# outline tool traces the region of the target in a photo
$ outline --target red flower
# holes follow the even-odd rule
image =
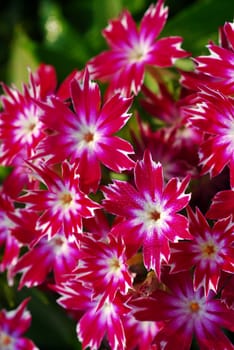
[[[75,270],[76,276],[83,283],[93,289],[95,296],[99,296],[101,298],[100,303],[104,303],[107,298],[111,302],[115,297],[117,292],[124,294],[126,294],[129,288],[132,288],[132,283],[133,277],[128,270],[127,259],[125,253],[125,245],[121,238],[116,238],[109,234],[109,236],[105,238],[105,241],[98,240],[87,234],[77,237],[80,245],[80,259],[78,268]]]
[[[40,109],[34,102],[33,98],[38,98],[38,92],[34,81],[32,80],[31,85],[23,87],[25,92],[21,93],[15,88],[10,88],[5,85],[3,87],[5,94],[1,98],[3,105],[3,111],[1,114],[0,133],[1,147],[1,155],[0,160],[1,164],[10,166],[21,165],[23,160],[27,160],[34,155],[35,148],[45,136],[44,132],[45,127],[41,119]]]
[[[143,82],[145,69],[146,65],[151,65],[161,67],[165,67],[172,66],[175,60],[188,55],[185,51],[180,48],[182,38],[178,37],[167,37],[156,40],[163,28],[167,20],[168,10],[164,5],[164,0],[159,0],[156,5],[151,5],[146,12],[141,22],[139,31],[131,15],[128,11],[124,11],[119,19],[112,20],[103,32],[103,34],[111,50],[103,52],[90,60],[87,64],[93,78],[99,78],[106,81],[110,81],[110,91],[121,90],[128,96],[132,91],[135,95],[139,92]]]
[[[53,271],[55,280],[58,283],[68,278],[67,277],[77,265],[79,256],[79,251],[77,245],[72,237],[66,238],[60,234],[56,234],[52,239],[48,240],[44,237],[39,241],[36,246],[32,247],[18,259],[17,263],[11,268],[11,276],[15,276],[18,272],[22,272],[22,276],[19,285],[19,289],[26,285],[29,288],[36,286],[44,282],[48,276],[49,272]]]
[[[233,80],[234,68],[234,23],[227,22],[219,29],[219,46],[211,42],[207,45],[210,55],[206,55],[200,56],[194,59],[196,67],[194,72],[183,72],[181,81],[183,85],[193,90],[197,90],[206,86],[215,90],[219,90],[221,92],[226,95],[234,95],[234,84]]]
[[[233,350],[233,346],[228,338],[222,333],[221,328],[225,328],[232,331],[234,330],[233,321],[234,315],[234,311],[228,309],[220,300],[215,298],[215,294],[211,291],[208,296],[204,295],[203,287],[194,292],[191,276],[189,272],[184,272],[176,274],[164,276],[163,280],[167,287],[168,291],[157,290],[154,294],[147,298],[140,298],[132,302],[135,308],[134,314],[139,320],[164,321],[164,325],[155,337],[155,343],[160,349],[169,350],[189,350],[194,335],[200,349],[205,350]]]
[[[58,300],[59,304],[66,309],[71,310],[83,310],[83,315],[78,322],[77,327],[77,334],[79,339],[82,343],[82,349],[90,348],[90,350],[95,350],[99,348],[104,337],[106,336],[112,350],[125,350],[125,337],[122,320],[123,316],[130,310],[125,305],[120,295],[116,295],[113,301],[107,299],[100,307],[99,297],[95,298],[92,297],[92,289],[87,288],[78,281],[73,280],[60,285],[53,286],[52,288],[62,295]]]
[[[143,160],[136,163],[135,170],[135,180],[136,188],[131,185],[127,182],[117,180],[110,186],[104,187],[103,192],[105,196],[104,207],[110,212],[127,219],[117,225],[117,230],[123,235],[127,249],[132,247],[134,252],[143,245],[143,250],[144,262],[147,269],[154,269],[159,277],[160,274],[160,264],[162,259],[168,260],[170,254],[168,241],[175,241],[179,238],[185,238],[190,239],[191,237],[188,231],[188,223],[186,217],[177,213],[185,207],[188,203],[190,196],[184,192],[188,184],[189,178],[184,178],[181,182],[176,178],[172,178],[164,188],[163,179],[163,172],[161,164],[153,161],[150,153],[146,150]]]
[[[61,166],[62,170],[61,176],[44,164],[39,167],[37,167],[32,164],[28,164],[32,170],[35,177],[39,178],[42,183],[48,188],[46,189],[28,190],[26,194],[18,198],[18,201],[26,203],[27,207],[38,212],[42,213],[38,220],[37,228],[42,231],[42,235],[48,234],[51,237],[59,232],[64,232],[67,237],[73,233],[82,231],[82,217],[88,218],[94,216],[94,210],[100,207],[100,205],[89,199],[87,195],[80,191],[79,186],[79,178],[76,165],[71,165],[66,161],[64,161]]]
[[[118,172],[125,170],[130,169],[134,166],[134,162],[129,158],[128,154],[134,153],[131,145],[126,141],[118,137],[112,135],[121,129],[126,123],[130,116],[127,112],[132,102],[132,98],[122,98],[120,94],[116,94],[100,107],[101,99],[99,87],[96,83],[90,81],[87,69],[84,74],[83,83],[73,80],[71,86],[71,95],[75,112],[72,112],[66,105],[56,98],[52,98],[50,104],[40,104],[43,111],[43,120],[53,132],[40,147],[39,155],[49,156],[50,162],[59,162],[69,158],[72,163],[79,161],[79,172],[81,176],[81,188],[87,191],[96,191],[101,177],[101,172],[100,165],[101,163],[112,170]]]
[[[196,289],[203,285],[206,295],[209,291],[212,288],[216,293],[220,276],[222,270],[227,272],[234,273],[234,223],[228,218],[223,219],[216,222],[211,228],[198,208],[194,214],[190,208],[188,209],[189,223],[189,230],[194,238],[192,241],[185,241],[172,244],[171,249],[171,256],[172,272],[178,272],[190,269],[195,266],[194,275],[194,287]]]
[[[21,303],[17,309],[8,312],[5,310],[0,310],[0,350],[20,350],[18,349],[26,350],[38,350],[38,348],[34,345],[32,341],[22,336],[28,329],[30,325],[31,321],[31,317],[30,312],[26,310],[26,306],[29,301],[29,297]]]
[[[219,92],[207,88],[203,90],[199,92],[194,100],[194,106],[188,107],[184,109],[190,116],[190,119],[193,125],[199,130],[204,133],[205,137],[204,142],[201,144],[199,153],[200,161],[202,168],[202,174],[209,173],[212,177],[218,175],[223,170],[226,165],[228,165],[230,169],[231,186],[234,187],[234,143],[233,136],[234,114],[234,98],[226,96]]]

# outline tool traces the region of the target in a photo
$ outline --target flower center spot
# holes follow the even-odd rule
[[[151,220],[156,221],[158,221],[159,220],[161,216],[160,212],[156,211],[158,210],[153,210],[155,211],[150,212],[149,216]]]
[[[84,136],[84,140],[88,143],[92,142],[94,139],[94,134],[91,132],[87,132]]]
[[[7,346],[9,346],[12,342],[12,340],[10,336],[4,333],[1,335],[0,336],[0,345]]]
[[[71,203],[73,199],[72,195],[69,193],[63,193],[60,199],[61,199],[63,205],[68,206],[70,203],[71,205]]]
[[[190,309],[193,313],[197,313],[200,309],[200,307],[198,303],[193,301],[193,302],[190,303]]]

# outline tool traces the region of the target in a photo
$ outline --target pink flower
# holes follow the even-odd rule
[[[110,212],[126,219],[117,226],[117,230],[124,238],[127,248],[131,249],[133,253],[143,245],[143,249],[144,263],[147,269],[154,269],[159,277],[160,273],[160,264],[162,259],[168,261],[170,254],[168,241],[175,241],[179,238],[185,238],[190,239],[191,237],[188,231],[188,223],[186,217],[177,213],[185,207],[188,203],[190,196],[184,193],[189,181],[188,177],[184,178],[181,182],[176,178],[172,178],[164,188],[163,179],[163,172],[161,164],[153,162],[150,152],[146,151],[143,160],[137,162],[135,168],[134,177],[136,188],[127,182],[117,180],[111,185],[104,187],[103,192],[105,196],[104,207]]]
[[[200,56],[194,59],[196,66],[194,72],[183,72],[182,74],[181,83],[188,88],[193,90],[197,90],[206,86],[215,90],[219,90],[221,92],[226,95],[233,95],[234,91],[234,84],[233,80],[234,68],[234,23],[227,22],[219,29],[219,46],[211,42],[207,45],[210,55],[206,55]]]
[[[1,152],[0,160],[1,164],[10,166],[21,165],[23,160],[27,160],[34,155],[35,148],[45,136],[45,127],[41,119],[40,109],[34,102],[33,98],[39,98],[36,86],[32,80],[31,85],[23,87],[25,92],[21,93],[15,88],[10,88],[5,85],[3,87],[5,94],[1,98],[3,106],[3,111],[0,116],[0,135],[1,145],[0,154]]]
[[[132,288],[133,277],[128,270],[127,259],[125,252],[125,245],[120,237],[116,238],[110,234],[105,239],[105,241],[98,240],[87,234],[77,237],[80,247],[80,259],[78,268],[75,270],[76,276],[80,281],[94,290],[94,295],[101,297],[100,303],[104,303],[107,299],[111,302],[115,297],[117,292],[124,294],[126,294],[129,288]]]
[[[194,274],[194,286],[196,290],[203,285],[206,295],[211,288],[216,293],[220,276],[222,270],[230,273],[234,273],[234,224],[229,217],[218,221],[214,223],[213,227],[210,227],[204,216],[202,214],[198,208],[195,213],[188,207],[189,229],[194,238],[192,241],[184,241],[171,244],[171,257],[170,261],[172,265],[172,272],[178,272],[192,269],[190,268],[195,267]]]
[[[32,341],[22,336],[28,329],[30,325],[31,321],[31,317],[30,312],[26,310],[26,306],[29,301],[29,297],[21,303],[17,309],[8,312],[4,309],[0,310],[0,350],[20,350],[18,349],[26,350],[38,350],[38,348],[34,345]]]
[[[83,315],[78,322],[77,327],[77,334],[78,338],[82,343],[82,349],[90,348],[90,350],[95,350],[99,348],[104,337],[106,336],[112,350],[125,350],[125,337],[122,320],[123,316],[130,310],[125,305],[120,295],[116,295],[113,301],[107,299],[100,307],[99,298],[92,298],[92,289],[87,288],[78,281],[74,280],[63,284],[54,286],[53,289],[57,291],[61,296],[58,300],[59,304],[66,309],[71,310],[83,310]]]
[[[128,96],[132,91],[135,95],[139,92],[144,80],[144,72],[147,65],[162,67],[167,67],[172,66],[176,59],[189,55],[180,47],[183,38],[177,37],[167,37],[156,40],[163,28],[167,20],[168,10],[164,5],[164,0],[159,0],[156,5],[151,5],[146,12],[141,22],[139,31],[131,15],[127,10],[123,12],[119,19],[112,20],[103,32],[103,34],[111,50],[105,51],[93,58],[88,63],[88,68],[93,78],[99,78],[105,81],[110,81],[110,91],[121,90]]]
[[[36,228],[42,231],[42,235],[46,234],[50,237],[59,232],[64,232],[67,237],[73,233],[82,231],[82,217],[86,217],[86,218],[94,216],[94,210],[100,207],[100,205],[91,200],[90,198],[79,189],[79,176],[77,172],[77,167],[75,164],[71,165],[65,160],[61,165],[61,176],[43,163],[38,168],[32,164],[28,164],[37,178],[48,188],[46,189],[28,190],[26,194],[18,198],[17,200],[26,204],[29,209],[42,213],[38,220],[38,223]]]
[[[135,317],[141,320],[156,321],[165,321],[164,325],[155,337],[155,343],[160,349],[169,350],[189,350],[193,337],[194,335],[200,349],[207,350],[233,350],[233,346],[230,341],[220,329],[223,328],[233,331],[234,329],[233,323],[234,311],[228,309],[220,300],[215,298],[215,294],[211,291],[207,297],[202,287],[194,291],[190,272],[184,272],[176,274],[164,276],[163,280],[167,288],[167,291],[158,290],[151,296],[147,298],[141,298],[133,301],[133,308]]]
[[[228,165],[230,169],[231,186],[234,187],[234,145],[233,134],[234,112],[234,98],[226,96],[219,92],[206,88],[198,93],[193,106],[185,108],[186,113],[190,115],[192,124],[199,130],[204,133],[205,137],[204,142],[201,144],[199,153],[200,161],[202,168],[202,174],[209,173],[212,177],[218,175],[223,170],[226,165]]]
[[[36,286],[46,281],[48,274],[52,271],[54,274],[55,281],[58,283],[67,279],[67,277],[77,265],[79,256],[79,250],[73,238],[66,239],[62,234],[56,234],[49,240],[42,238],[35,246],[30,248],[26,253],[21,256],[11,270],[11,276],[15,276],[17,273],[22,272],[22,276],[19,285],[19,289],[26,285],[29,288]]]
[[[55,163],[63,160],[69,158],[72,163],[79,161],[79,171],[81,178],[81,188],[87,191],[96,191],[101,177],[100,163],[114,171],[119,172],[130,169],[134,166],[134,162],[129,158],[129,154],[134,153],[131,144],[113,134],[119,131],[126,123],[130,116],[127,112],[131,105],[132,99],[123,97],[118,93],[113,96],[100,107],[101,99],[99,87],[96,83],[90,81],[87,69],[84,74],[83,83],[73,79],[71,86],[71,93],[73,105],[75,112],[71,111],[66,105],[56,98],[52,98],[50,104],[40,104],[43,115],[43,120],[53,132],[45,141],[40,148],[39,154],[45,156],[49,156],[49,161]]]

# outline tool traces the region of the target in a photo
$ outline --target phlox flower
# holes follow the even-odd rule
[[[86,287],[79,280],[72,280],[65,283],[53,286],[52,288],[62,296],[56,301],[64,308],[70,310],[82,310],[83,314],[77,324],[77,335],[82,344],[83,349],[89,348],[91,350],[98,350],[102,341],[106,336],[112,350],[125,350],[125,337],[122,319],[125,314],[129,311],[129,308],[125,306],[124,301],[118,293],[112,301],[107,299],[100,307],[99,297],[93,298],[92,295],[92,289]]]
[[[30,86],[24,86],[24,90],[22,93],[14,87],[10,88],[3,84],[3,89],[6,94],[1,96],[1,100],[3,105],[3,110],[0,116],[0,138],[1,142],[0,155],[0,163],[3,165],[12,166],[21,165],[23,160],[27,160],[34,155],[35,148],[45,136],[44,132],[45,128],[44,124],[41,119],[40,108],[35,104],[34,99],[39,98],[38,90],[32,79]]]
[[[98,240],[94,237],[87,234],[83,234],[77,237],[80,247],[80,255],[79,266],[74,272],[77,278],[87,286],[93,289],[95,295],[100,297],[100,303],[104,303],[107,299],[111,302],[115,297],[117,292],[121,292],[122,294],[126,294],[129,288],[132,288],[133,276],[130,274],[127,263],[127,258],[125,252],[125,245],[123,241],[120,237],[116,238],[110,234],[103,240]]]
[[[213,291],[209,292],[208,296],[205,295],[202,287],[196,290],[194,290],[190,272],[183,272],[171,275],[167,274],[163,276],[163,281],[167,287],[167,291],[157,290],[151,297],[135,299],[132,303],[135,317],[140,320],[157,321],[161,321],[165,322],[161,330],[156,334],[155,343],[159,349],[170,350],[189,350],[191,346],[193,335],[201,350],[233,350],[233,346],[230,341],[224,334],[221,329],[222,328],[233,331],[234,328],[233,323],[234,311],[229,309],[218,299]]]
[[[126,123],[131,116],[127,112],[130,107],[132,102],[132,98],[124,98],[119,93],[113,96],[101,106],[101,101],[100,90],[98,86],[95,82],[90,81],[88,71],[86,70],[83,77],[83,81],[73,80],[71,84],[71,95],[74,111],[70,110],[63,102],[52,97],[49,104],[40,104],[43,116],[43,120],[52,132],[47,138],[38,151],[38,155],[48,156],[50,163],[62,162],[65,159],[69,158],[72,163],[79,161],[79,168],[81,188],[87,191],[96,191],[101,177],[101,164],[114,171],[119,172],[130,169],[134,166],[134,162],[129,158],[129,154],[134,153],[130,143],[113,134],[119,131]]]
[[[184,57],[188,55],[180,46],[182,42],[182,38],[175,36],[163,38],[156,40],[163,28],[166,22],[168,14],[168,8],[164,6],[164,0],[159,0],[156,5],[151,5],[145,13],[141,21],[139,30],[130,13],[126,10],[122,13],[118,19],[111,20],[108,25],[103,31],[103,35],[109,45],[110,49],[101,53],[89,61],[87,65],[93,79],[99,79],[110,82],[110,91],[121,90],[126,96],[132,92],[136,94],[139,92],[144,80],[144,73],[147,65],[162,67],[167,67],[172,66],[176,59]]]
[[[143,253],[144,263],[147,269],[154,269],[157,275],[160,276],[160,265],[162,259],[168,261],[170,254],[168,241],[176,241],[180,238],[186,238],[190,240],[191,236],[188,231],[188,223],[186,217],[177,213],[181,210],[189,203],[190,195],[184,193],[189,181],[188,177],[184,178],[181,182],[176,178],[170,179],[168,183],[164,186],[163,171],[161,164],[153,161],[150,152],[146,149],[143,160],[137,162],[134,171],[134,180],[136,187],[125,181],[116,180],[110,185],[103,188],[105,198],[103,202],[105,209],[111,213],[121,216],[124,220],[117,225],[115,231],[119,234],[123,236],[127,249],[130,249],[134,254],[139,247],[143,247]]]
[[[233,80],[234,68],[234,22],[226,22],[219,30],[219,41],[218,45],[212,42],[207,45],[209,51],[209,55],[198,56],[194,59],[195,65],[195,72],[182,72],[181,83],[185,86],[191,89],[196,90],[204,86],[207,86],[215,90],[219,90],[221,92],[226,95],[234,95],[234,84]]]
[[[24,337],[23,335],[28,329],[30,325],[31,321],[31,316],[29,312],[26,308],[30,298],[26,298],[18,307],[18,308],[7,312],[5,309],[0,310],[0,349],[3,350],[38,350],[38,349],[31,340]]]
[[[202,168],[202,174],[209,173],[211,177],[218,175],[223,170],[226,165],[228,165],[230,170],[230,177],[231,187],[234,187],[234,143],[233,136],[234,114],[234,99],[224,95],[220,92],[205,88],[199,92],[194,100],[194,104],[184,109],[190,116],[191,123],[202,133],[204,134],[204,140],[200,146],[199,151],[200,164]]]
[[[82,232],[82,217],[90,217],[94,216],[94,210],[101,206],[90,199],[90,198],[79,189],[79,176],[77,172],[77,167],[75,164],[71,165],[65,160],[61,165],[61,175],[43,163],[38,167],[30,163],[29,166],[32,170],[34,176],[40,180],[46,187],[45,189],[28,190],[25,195],[20,196],[17,200],[26,204],[27,208],[41,213],[36,228],[41,230],[42,235],[48,234],[49,238],[59,232],[63,232],[67,237],[74,232]]]
[[[172,272],[178,272],[190,269],[195,266],[194,275],[194,286],[196,290],[202,285],[207,295],[211,288],[216,293],[220,276],[222,270],[230,273],[234,273],[234,225],[230,218],[221,219],[214,223],[213,227],[210,227],[200,210],[197,208],[195,213],[188,207],[189,227],[189,232],[193,235],[194,239],[190,241],[183,241],[176,243],[172,243],[171,248],[171,257],[170,262],[172,266]]]
[[[17,263],[11,268],[10,274],[13,278],[19,271],[22,275],[19,284],[19,289],[26,285],[29,288],[36,286],[45,282],[50,272],[54,272],[54,278],[57,283],[67,279],[67,277],[77,265],[79,257],[79,250],[75,241],[71,236],[67,239],[64,235],[58,233],[49,240],[44,237],[34,246],[32,247],[18,259]]]

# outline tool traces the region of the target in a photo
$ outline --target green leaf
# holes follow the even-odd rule
[[[14,38],[11,44],[10,49],[10,58],[7,69],[8,71],[8,82],[6,83],[13,84],[19,88],[21,88],[23,82],[27,82],[29,73],[27,69],[34,71],[38,65],[38,61],[35,54],[35,46],[34,44],[18,24],[15,28]]]
[[[183,37],[183,48],[195,55],[208,54],[206,47],[210,40],[217,42],[218,38],[218,28],[223,25],[227,21],[233,21],[234,10],[233,5],[233,1],[229,0],[220,2],[220,0],[201,0],[186,8],[168,21],[163,31],[162,36],[178,35]]]

